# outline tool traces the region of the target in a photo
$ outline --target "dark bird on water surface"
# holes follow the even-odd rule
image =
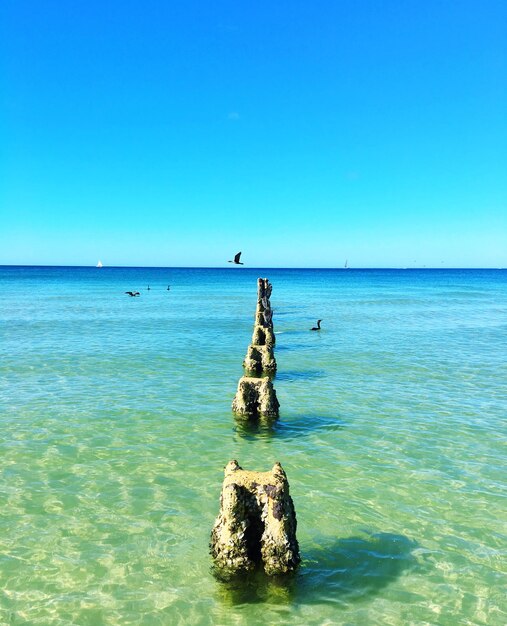
[[[234,256],[234,260],[229,260],[228,262],[241,265],[244,265],[244,263],[240,262],[240,258],[242,253],[241,251]]]
[[[130,295],[128,296],[133,297],[140,296],[140,293],[138,291],[132,292],[134,291],[126,291],[125,294]]]
[[[320,319],[318,320],[317,321],[317,325],[316,327],[312,327],[310,330],[314,331],[318,331],[322,329],[321,328],[320,324],[322,320]]]

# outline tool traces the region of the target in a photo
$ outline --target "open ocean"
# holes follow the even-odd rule
[[[507,270],[345,270],[129,268],[0,267],[0,624],[64,626],[251,625],[475,625],[507,625],[507,522],[506,451],[507,383]],[[297,515],[302,564],[296,576],[285,581],[258,578],[245,586],[220,583],[212,576],[208,546],[210,531],[218,511],[224,464],[235,458],[246,469],[269,470],[278,459],[286,470]],[[230,408],[252,332],[258,276],[271,279],[278,372],[274,382],[281,405],[280,420],[269,427],[237,422]],[[308,331],[322,317],[322,332]],[[124,291],[138,289],[140,298],[129,298]]]

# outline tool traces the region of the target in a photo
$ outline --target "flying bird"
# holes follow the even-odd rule
[[[240,262],[240,257],[242,253],[243,252],[240,252],[235,255],[234,260],[229,260],[228,262],[236,264],[244,265],[244,263]]]
[[[320,324],[322,320],[320,319],[318,320],[317,321],[317,326],[315,327],[313,327],[309,330],[316,331],[320,331],[321,329],[321,328]]]
[[[140,293],[138,291],[132,292],[134,291],[126,291],[125,294],[130,295],[128,296],[133,297],[140,296]]]

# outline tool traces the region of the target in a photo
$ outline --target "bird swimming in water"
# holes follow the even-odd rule
[[[322,320],[320,319],[318,320],[317,321],[317,326],[310,329],[312,331],[320,331],[321,329],[321,328],[320,324]]]
[[[240,258],[242,253],[241,251],[234,256],[234,260],[229,260],[228,262],[236,264],[244,265],[244,263],[240,262]]]
[[[167,291],[171,290],[170,289],[170,285],[167,286]]]
[[[150,290],[151,289],[149,285],[148,284],[147,290]]]
[[[140,296],[140,293],[138,291],[132,292],[134,291],[126,291],[125,294],[130,295],[128,296],[133,297]]]

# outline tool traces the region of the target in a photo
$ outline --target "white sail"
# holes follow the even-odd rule
[[[100,261],[102,260],[99,260],[96,267],[98,268],[102,268],[103,266],[102,262]]]

